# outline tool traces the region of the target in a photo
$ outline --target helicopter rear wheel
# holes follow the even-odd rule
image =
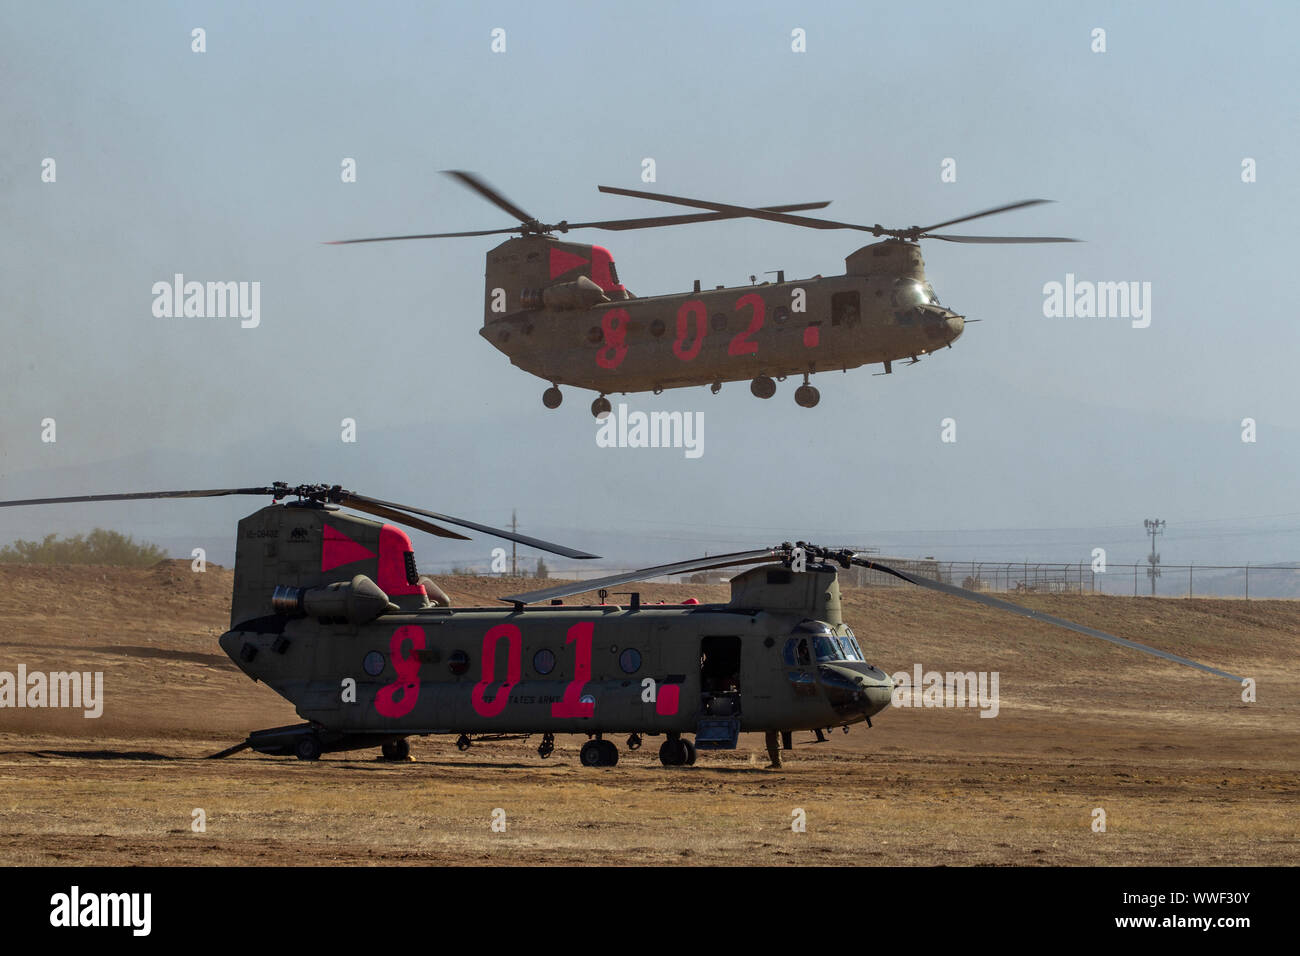
[[[820,397],[819,390],[815,387],[808,384],[803,384],[795,390],[794,397],[797,404],[802,407],[809,408],[815,407],[819,403]]]
[[[299,760],[310,761],[318,760],[322,753],[321,741],[312,733],[299,739],[295,746],[295,755]]]
[[[629,750],[637,750],[642,746],[643,740],[642,736],[638,733],[634,733],[629,736],[626,744]]]
[[[665,766],[681,766],[694,764],[696,755],[695,747],[692,743],[679,737],[675,739],[668,739],[661,745],[659,753],[661,763]]]
[[[542,399],[544,406],[549,409],[553,409],[557,408],[562,404],[563,396],[558,387],[552,386],[544,391]]]
[[[553,754],[555,747],[553,734],[548,733],[544,734],[542,743],[538,746],[538,755],[543,759],[547,759]]]
[[[609,414],[612,410],[611,404],[605,396],[602,395],[592,402],[591,409],[593,416],[600,419]]]
[[[598,740],[593,739],[586,742],[580,750],[580,760],[583,766],[593,767],[604,766],[615,766],[618,761],[618,750],[613,743],[602,739]]]
[[[409,759],[410,753],[410,746],[408,741],[404,737],[402,739],[386,743],[381,746],[381,754],[385,760],[394,761],[405,761]]]
[[[471,740],[468,735],[462,733],[457,739],[456,744],[457,749],[462,752],[467,751],[471,746]]]
[[[712,394],[718,394],[722,387],[722,382],[714,382],[709,386]]]
[[[598,743],[602,766],[616,766],[619,758],[619,753],[617,747],[611,741],[601,740]]]
[[[769,376],[759,376],[752,380],[750,386],[751,392],[756,398],[765,399],[771,398],[775,393],[776,389],[776,384]]]
[[[670,739],[665,741],[661,744],[659,755],[662,765],[667,766],[677,766],[681,765],[684,755],[684,748],[681,747],[681,741]]]

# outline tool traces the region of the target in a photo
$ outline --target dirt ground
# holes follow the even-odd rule
[[[1001,711],[991,720],[970,708],[894,708],[821,744],[800,731],[781,771],[768,771],[760,735],[744,735],[737,751],[702,753],[694,768],[660,767],[655,737],[611,768],[582,768],[576,754],[582,738],[558,738],[554,757],[538,759],[535,739],[478,744],[461,754],[448,738],[413,738],[413,762],[384,763],[373,750],[328,755],[316,764],[246,752],[217,762],[203,759],[256,729],[300,722],[289,704],[241,675],[215,644],[227,621],[232,572],[216,567],[197,575],[179,561],[149,569],[0,567],[0,671],[103,670],[106,703],[98,720],[65,710],[0,709],[0,864],[665,864],[1241,864],[1294,865],[1300,862],[1300,676],[1295,665],[1300,602],[1028,595],[1022,603],[1256,679],[1258,701],[1244,704],[1237,684],[1051,627],[907,587],[845,590],[845,613],[869,659],[885,670],[999,671]],[[484,603],[529,585],[497,579],[443,578],[440,582],[458,604]],[[726,600],[727,586],[646,585],[643,598]],[[791,830],[801,810],[807,831]],[[205,830],[192,826],[201,809]]]

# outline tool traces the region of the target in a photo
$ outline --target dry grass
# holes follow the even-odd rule
[[[544,763],[526,741],[477,745],[462,755],[445,739],[413,740],[415,763],[387,765],[366,752],[328,756],[316,765],[246,753],[219,762],[200,759],[256,729],[298,721],[288,703],[242,677],[214,644],[226,624],[231,574],[218,568],[197,576],[184,564],[143,570],[0,567],[0,668],[104,670],[107,704],[99,721],[59,711],[0,710],[0,864],[652,863],[1001,864],[1296,864],[1300,859],[1297,817],[1300,682],[1294,664],[1300,602],[1057,596],[1027,597],[1024,603],[1258,679],[1259,702],[1244,705],[1234,683],[959,601],[901,588],[845,592],[845,613],[870,656],[886,670],[999,670],[1002,713],[990,721],[973,710],[895,709],[822,745],[800,732],[783,772],[766,771],[761,737],[745,735],[738,751],[702,755],[696,768],[660,768],[654,737],[611,769],[582,769],[570,738]],[[468,578],[441,582],[459,603],[489,603],[512,583]],[[725,587],[643,586],[644,599],[725,598]],[[790,832],[794,808],[807,811],[807,833]],[[1094,807],[1107,813],[1107,833],[1091,831]],[[191,831],[193,808],[206,811],[206,833]],[[506,833],[489,827],[495,807],[506,810]]]

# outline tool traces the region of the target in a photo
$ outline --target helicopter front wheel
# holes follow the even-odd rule
[[[381,753],[384,759],[390,761],[407,761],[410,757],[410,746],[408,741],[404,738],[386,743],[381,746]]]
[[[761,399],[766,399],[770,398],[775,394],[776,388],[775,382],[769,377],[765,375],[761,375],[752,380],[750,386],[752,395]]]
[[[612,410],[612,406],[608,399],[603,394],[592,402],[591,409],[593,416],[600,419],[609,414]]]
[[[815,407],[819,403],[820,397],[819,390],[815,387],[808,384],[803,384],[795,390],[794,397],[796,402],[800,407],[809,408]]]
[[[552,386],[544,391],[542,399],[544,406],[549,409],[553,409],[558,408],[561,404],[564,397],[557,386]]]
[[[323,751],[320,741],[314,734],[309,734],[300,738],[295,745],[294,751],[297,759],[307,761],[315,761],[319,759]]]

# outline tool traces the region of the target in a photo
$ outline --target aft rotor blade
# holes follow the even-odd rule
[[[452,530],[433,524],[422,519],[390,508],[364,501],[355,500],[355,496],[351,496],[352,500],[347,501],[347,507],[379,517],[441,537],[462,540],[473,540],[468,537]]]
[[[960,236],[924,233],[918,238],[935,239],[952,242],[969,243],[999,244],[1077,242],[1083,241],[1074,238],[1054,237],[1002,237],[980,236]]]
[[[433,234],[405,235],[329,241],[323,243],[334,245],[420,239],[470,237],[515,233],[520,231],[519,227],[512,228]]]
[[[1053,200],[1037,199],[1029,199],[995,207],[961,217],[923,227],[920,231],[924,232],[980,218],[1041,204],[1049,203]]]
[[[795,216],[759,207],[746,207],[635,190],[624,189],[619,187],[599,186],[599,192],[653,200],[719,212],[820,229],[849,229],[872,232],[873,227],[802,216]]]
[[[567,229],[588,228],[608,229],[617,231],[732,219],[746,217],[747,213],[713,212],[715,213],[685,214],[678,216],[650,217],[565,224]],[[829,201],[761,207],[762,211],[774,211],[781,212],[824,208],[829,205]]]
[[[441,522],[471,529],[496,537],[512,541],[562,556],[577,559],[597,559],[599,556],[522,534],[414,507],[380,500],[346,491],[334,499],[340,504],[364,510],[360,505],[377,506],[395,511],[424,516]]]
[[[750,551],[704,557],[577,582],[501,598],[504,602],[528,604],[558,599],[578,594],[646,580],[666,575],[781,560],[786,553],[772,549],[761,549]]]
[[[854,557],[852,563],[859,566],[880,571],[916,585],[955,596],[1000,610],[1008,611],[1033,620],[1069,629],[1076,632],[1136,650],[1235,681],[1241,682],[1243,678],[1177,655],[1070,621],[1040,612],[978,592],[948,584],[918,575],[910,575],[869,559]]]
[[[536,222],[535,218],[507,199],[498,191],[472,173],[459,170],[443,170],[445,174],[454,178],[523,223]]]
[[[54,497],[18,500],[0,501],[0,507],[74,503],[185,498],[198,498],[243,495],[275,495],[279,493],[285,493],[285,489],[277,489],[269,487],[250,488],[170,491]]]

